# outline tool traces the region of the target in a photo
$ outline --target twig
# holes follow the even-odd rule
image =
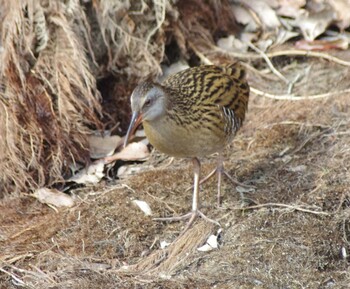
[[[307,209],[302,208],[302,207],[290,205],[279,203],[264,203],[266,204],[261,204],[245,207],[238,207],[235,209],[239,210],[254,209],[266,207],[282,207],[291,209],[308,213],[318,215],[323,215],[328,216],[331,214],[326,212],[320,211],[315,211]]]
[[[292,55],[302,56],[306,56],[322,58],[336,63],[345,66],[350,66],[350,62],[341,59],[325,53],[317,52],[313,51],[297,50],[287,50],[283,51],[279,51],[267,53],[267,56],[272,57]]]
[[[261,55],[261,56],[265,61],[271,70],[275,75],[286,83],[288,84],[289,82],[289,80],[278,71],[274,66],[270,60],[266,53],[265,53],[261,50],[251,43],[249,42],[247,42],[248,46],[255,51]]]
[[[302,74],[300,73],[298,74],[297,75],[294,80],[290,81],[289,85],[288,86],[287,93],[288,95],[292,95],[292,92],[295,84],[302,76]]]
[[[346,89],[322,94],[310,95],[306,96],[290,95],[279,95],[271,94],[267,92],[265,92],[253,87],[250,87],[250,91],[257,95],[262,96],[273,99],[280,100],[294,100],[292,101],[299,100],[308,100],[324,98],[340,94],[350,93],[350,88]]]
[[[269,124],[263,127],[266,128],[270,128],[277,125],[293,125],[309,127],[317,127],[329,129],[331,126],[326,125],[322,124],[309,123],[294,121],[281,121],[283,122],[278,122]]]
[[[303,56],[320,58],[328,60],[344,66],[350,66],[350,62],[349,62],[328,54],[320,52],[300,50],[281,50],[283,51],[278,51],[266,53],[266,56],[270,58],[281,56],[289,56],[293,55],[298,56]],[[257,54],[253,53],[244,53],[228,51],[222,49],[216,46],[213,45],[211,46],[212,50],[207,53],[221,53],[235,58],[246,59],[256,59],[263,58],[262,55]]]
[[[0,268],[0,271],[12,277],[17,283],[17,285],[26,286],[27,286],[27,284],[14,274],[10,272],[9,272],[2,268]]]
[[[33,255],[33,253],[29,252],[21,255],[13,256],[12,258],[11,256],[11,255],[0,256],[0,263],[6,262],[6,264],[11,264],[18,261],[19,260],[24,259],[30,257],[34,256]],[[10,256],[11,258],[10,259],[6,259],[9,258]]]
[[[13,239],[16,238],[21,235],[38,227],[39,226],[41,225],[39,224],[35,224],[18,232],[10,236],[9,239]]]

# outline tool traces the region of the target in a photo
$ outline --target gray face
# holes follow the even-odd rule
[[[161,86],[150,82],[143,82],[136,87],[133,92],[131,96],[131,107],[133,112],[139,112],[142,116],[143,121],[151,121],[155,120],[163,115],[164,115],[166,108],[166,104],[165,93]]]

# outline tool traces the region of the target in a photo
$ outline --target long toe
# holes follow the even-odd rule
[[[256,187],[252,185],[248,185],[240,182],[235,179],[229,174],[228,174],[226,170],[223,171],[223,172],[226,177],[233,183],[239,186],[246,187],[244,188],[249,188],[256,189]]]
[[[211,219],[205,215],[205,214],[198,210],[196,211],[192,211],[184,215],[180,216],[169,217],[159,218],[153,218],[154,221],[161,221],[170,222],[183,221],[189,219],[188,224],[187,222],[186,228],[189,228],[194,222],[197,218],[199,216],[204,220],[208,222],[212,223],[221,227],[220,223],[215,220]]]

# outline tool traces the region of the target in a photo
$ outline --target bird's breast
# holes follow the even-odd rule
[[[185,125],[178,125],[178,123],[168,118],[164,117],[153,122],[145,122],[143,123],[146,135],[152,145],[159,151],[171,156],[180,157],[200,157],[212,154],[221,150],[227,145],[226,141],[224,129],[212,123],[208,124],[201,122],[192,123]]]

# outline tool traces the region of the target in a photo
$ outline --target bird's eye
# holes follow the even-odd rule
[[[151,99],[147,99],[144,104],[145,108],[146,107],[150,106],[151,102]]]

